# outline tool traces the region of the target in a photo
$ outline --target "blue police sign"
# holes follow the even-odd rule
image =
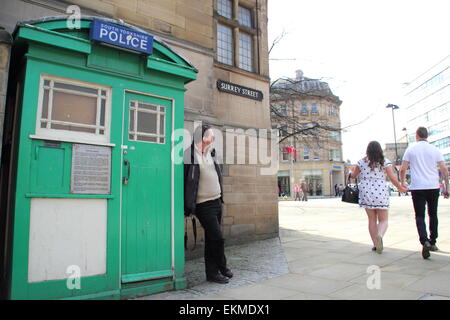
[[[95,40],[112,45],[124,48],[130,50],[147,54],[152,54],[153,44],[153,36],[145,33],[136,31],[117,25],[99,20],[95,18],[92,22],[90,32],[90,40]]]

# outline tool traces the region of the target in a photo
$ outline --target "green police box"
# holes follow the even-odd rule
[[[82,16],[79,28],[70,28],[66,16],[43,18],[18,24],[15,31],[9,90],[13,90],[9,113],[12,140],[8,162],[8,192],[2,191],[7,210],[5,217],[10,241],[5,244],[7,250],[5,274],[8,299],[116,299],[186,288],[184,269],[183,168],[172,154],[177,141],[172,137],[174,130],[183,128],[185,84],[196,79],[197,70],[186,60],[160,40],[134,26],[116,20]],[[107,34],[105,28],[112,32],[104,42],[101,37]]]

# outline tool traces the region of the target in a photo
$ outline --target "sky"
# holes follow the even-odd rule
[[[375,1],[363,0],[268,0],[268,11],[269,49],[275,38],[285,32],[286,34],[269,54],[271,82],[281,77],[295,77],[295,70],[302,69],[305,77],[320,79],[329,83],[331,89],[343,102],[341,106],[341,126],[346,129],[342,132],[343,152],[343,161],[349,160],[354,163],[364,156],[367,145],[372,140],[378,140],[384,148],[385,143],[394,142],[392,111],[385,106],[390,103],[400,106],[394,113],[397,140],[405,133],[402,129],[407,125],[403,102],[404,96],[404,84],[410,82],[414,79],[450,54],[450,1],[446,0],[379,0]]]

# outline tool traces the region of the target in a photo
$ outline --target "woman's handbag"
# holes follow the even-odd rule
[[[355,184],[353,185],[349,184],[350,177],[350,173],[349,175],[346,184],[346,186],[343,191],[342,200],[344,202],[358,204],[359,202],[359,191],[357,183],[355,178]]]

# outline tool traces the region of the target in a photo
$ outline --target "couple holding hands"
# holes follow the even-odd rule
[[[380,144],[376,141],[370,142],[367,148],[366,157],[362,158],[351,171],[350,178],[359,180],[359,205],[366,210],[369,223],[369,231],[374,246],[372,250],[380,254],[383,250],[383,237],[388,227],[389,194],[386,177],[396,186],[401,194],[411,190],[417,228],[422,249],[422,255],[424,259],[428,259],[431,251],[437,251],[436,240],[438,236],[438,223],[437,212],[440,189],[440,181],[439,170],[443,179],[444,191],[444,198],[449,198],[448,172],[442,155],[439,150],[427,142],[428,134],[427,128],[419,127],[416,132],[416,138],[417,144],[411,146],[405,151],[400,172],[400,182],[397,178],[391,162],[385,158]],[[430,236],[428,237],[425,221],[425,209],[427,205],[430,222]],[[410,168],[411,183],[409,187],[405,185],[406,170]]]

